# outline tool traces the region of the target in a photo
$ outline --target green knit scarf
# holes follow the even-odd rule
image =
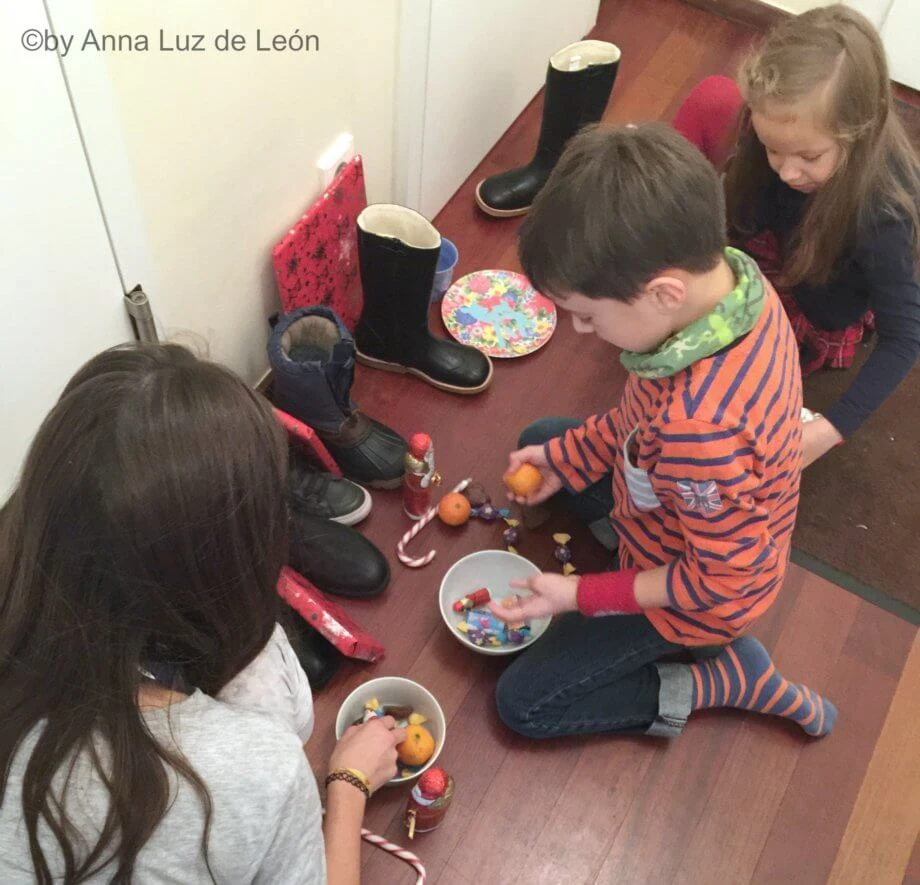
[[[644,378],[659,378],[672,376],[692,364],[715,354],[746,334],[753,328],[760,316],[765,302],[765,288],[762,274],[753,259],[737,249],[729,247],[725,249],[725,258],[735,275],[737,282],[735,288],[718,303],[711,312],[670,337],[654,351],[649,353],[621,352],[621,362],[629,372]]]

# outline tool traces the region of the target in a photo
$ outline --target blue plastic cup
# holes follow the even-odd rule
[[[441,300],[451,284],[454,270],[458,260],[458,251],[455,245],[442,235],[440,251],[431,293],[431,301],[435,302]]]

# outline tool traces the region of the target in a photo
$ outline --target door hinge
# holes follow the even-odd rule
[[[141,286],[137,286],[124,296],[126,309],[129,315],[137,340],[143,343],[159,343],[155,322],[148,298]]]

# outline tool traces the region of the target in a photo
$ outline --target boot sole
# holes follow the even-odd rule
[[[404,480],[402,475],[393,479],[371,481],[352,479],[352,481],[357,482],[363,486],[379,489],[390,490],[401,487]]]
[[[437,389],[447,392],[463,395],[476,395],[489,387],[493,380],[494,364],[489,359],[489,373],[485,381],[480,385],[474,388],[460,387],[437,381],[420,370],[399,364],[381,360],[364,355],[358,350],[356,354],[358,362],[369,367],[400,374],[408,374],[419,378]]]
[[[339,517],[332,517],[331,521],[348,526],[353,526],[364,520],[370,512],[372,508],[372,501],[370,493],[362,487],[364,495],[364,499],[361,505],[354,511]]]
[[[475,200],[480,209],[489,216],[500,218],[518,217],[527,214],[532,206],[517,209],[504,210],[494,208],[488,205],[482,198],[480,193],[480,189],[485,180],[483,180],[477,186],[475,192]]]

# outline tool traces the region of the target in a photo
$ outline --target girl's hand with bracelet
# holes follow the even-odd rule
[[[397,755],[396,746],[405,739],[405,729],[398,728],[394,717],[384,716],[347,729],[333,751],[329,765],[330,772],[352,769],[360,773],[366,778],[371,794],[397,774]]]
[[[324,823],[327,875],[328,885],[360,885],[361,828],[367,796],[397,774],[397,745],[405,739],[405,729],[396,727],[396,719],[387,715],[349,728],[335,746],[329,764],[330,774],[327,784],[327,803]]]

